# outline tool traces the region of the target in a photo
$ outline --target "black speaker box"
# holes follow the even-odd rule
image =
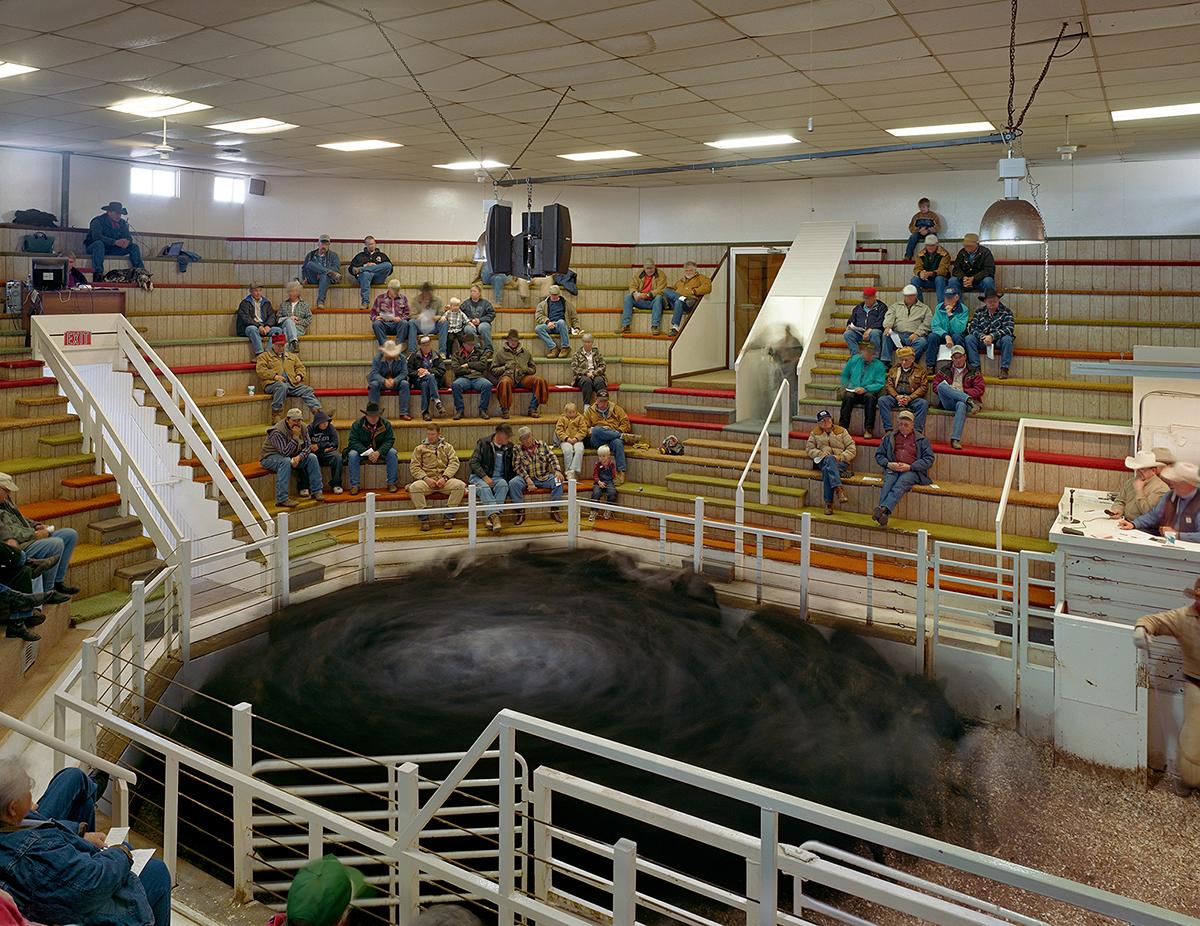
[[[540,262],[537,268],[539,276],[566,271],[569,267],[572,247],[570,212],[566,206],[559,204],[544,206],[541,217]]]
[[[489,209],[486,227],[486,256],[492,273],[512,274],[515,249],[515,244],[511,229],[512,217],[512,206],[496,204]]]

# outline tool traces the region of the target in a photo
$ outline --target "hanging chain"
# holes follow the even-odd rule
[[[1032,88],[1028,100],[1018,116],[1014,120],[1015,104],[1015,60],[1016,36],[1019,0],[1012,0],[1011,7],[1009,51],[1009,84],[1007,104],[1007,122],[1005,130],[1012,138],[1018,137],[1025,117],[1045,77],[1053,60],[1058,57],[1056,53],[1069,25],[1067,21],[1062,22],[1059,33],[1040,73]]]
[[[1014,124],[1015,65],[1016,29],[1018,13],[1018,0],[1012,0],[1011,7],[1009,53],[1009,81],[1007,107],[1007,119],[1006,128],[1010,133],[1015,129]]]

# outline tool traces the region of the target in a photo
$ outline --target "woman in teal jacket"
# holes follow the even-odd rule
[[[950,348],[956,345],[965,345],[966,332],[969,318],[968,309],[961,303],[958,285],[952,282],[946,286],[943,302],[939,303],[933,316],[931,324],[931,331],[926,352],[926,362],[930,372],[934,370],[937,360],[939,350],[943,344]]]
[[[878,398],[885,385],[886,369],[880,360],[875,358],[875,344],[866,338],[859,345],[859,352],[849,358],[842,371],[840,379],[843,390],[839,419],[840,426],[848,429],[854,407],[861,404],[864,410],[863,437],[872,438]]]

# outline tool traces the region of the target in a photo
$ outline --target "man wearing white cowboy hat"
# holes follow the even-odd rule
[[[1137,530],[1185,542],[1200,543],[1200,471],[1195,463],[1180,462],[1167,467],[1160,475],[1171,491],[1162,497],[1153,509],[1134,520],[1122,519],[1117,523],[1122,530]]]
[[[1133,471],[1133,475],[1123,483],[1112,506],[1106,511],[1112,518],[1132,521],[1152,510],[1170,490],[1166,483],[1159,477],[1164,465],[1158,459],[1154,451],[1143,449],[1125,459],[1125,467]]]
[[[144,268],[139,245],[133,240],[129,224],[125,217],[129,212],[120,202],[113,201],[101,207],[102,213],[91,220],[88,231],[83,243],[92,258],[93,283],[101,281],[104,273],[104,260],[106,255],[128,256],[132,268]]]
[[[404,420],[412,420],[409,412],[411,393],[408,364],[400,345],[395,340],[387,340],[379,348],[368,376],[368,399],[370,403],[378,404],[383,391],[396,392],[399,398],[400,417]]]

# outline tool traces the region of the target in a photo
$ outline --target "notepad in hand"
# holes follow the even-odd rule
[[[949,360],[951,357],[951,348],[943,343],[938,349],[937,358],[938,361]]]
[[[129,831],[129,827],[113,827],[107,832],[105,847],[113,847],[119,845],[127,841]]]
[[[155,852],[154,848],[132,849],[133,862],[132,869],[134,874],[140,875],[149,861],[153,858]]]

